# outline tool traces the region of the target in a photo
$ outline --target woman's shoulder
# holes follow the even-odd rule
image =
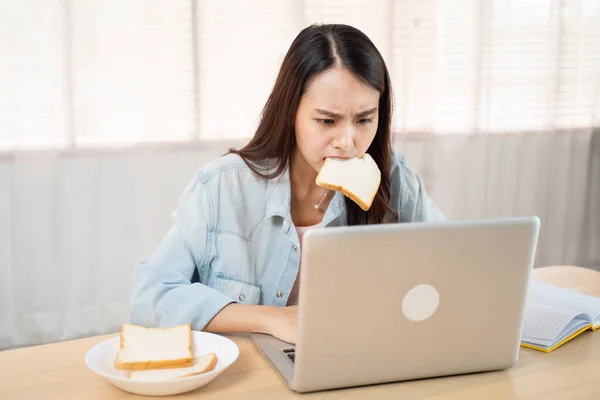
[[[236,154],[226,154],[210,161],[198,169],[182,193],[180,201],[180,207],[185,204],[192,208],[204,204],[211,199],[218,202],[224,197],[229,196],[234,198],[248,185],[249,181],[245,176],[250,169],[241,157]]]
[[[257,176],[239,155],[233,154],[227,154],[217,158],[201,167],[182,194],[176,214],[182,215],[178,220],[181,225],[190,225],[206,218],[214,223],[218,220],[220,228],[233,232],[243,237],[248,236],[249,226],[254,227],[264,216],[265,198],[268,188],[268,181]]]
[[[237,171],[244,172],[250,169],[249,167],[239,155],[233,153],[229,153],[214,159],[201,167],[198,171],[198,175],[202,176],[207,181],[220,176],[222,173],[230,171]]]
[[[404,154],[394,149],[392,158],[391,185],[392,199],[392,203],[397,206],[401,221],[410,221],[445,220],[445,216],[437,207],[429,196],[422,178],[411,166]]]
[[[410,167],[408,166],[406,157],[403,153],[398,150],[393,149],[391,157],[391,176],[392,180],[398,180],[398,182],[406,178],[403,176],[408,173],[409,175],[413,175],[414,173]]]
[[[410,166],[405,155],[398,150],[392,150],[391,182],[392,186],[400,187],[402,192],[415,196],[421,189],[422,180],[418,173]]]
[[[258,197],[262,199],[271,186],[270,179],[257,174],[253,168],[254,164],[249,165],[240,155],[232,153],[228,153],[213,160],[201,167],[190,185],[197,192],[202,192],[207,195],[215,202],[219,202],[222,207],[229,203],[233,207],[240,207],[239,201],[243,198],[247,203],[250,198]]]
[[[269,160],[259,164],[255,164],[245,160],[239,155],[235,153],[227,153],[207,163],[198,170],[198,174],[206,181],[215,180],[213,179],[219,180],[225,176],[230,177],[241,177],[245,179],[247,178],[251,180],[260,177],[253,171],[269,172]],[[251,164],[253,168],[250,167],[249,163]],[[261,177],[263,181],[266,180]]]

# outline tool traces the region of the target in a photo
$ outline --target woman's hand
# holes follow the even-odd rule
[[[271,309],[271,314],[267,322],[266,331],[269,334],[279,339],[292,344],[296,344],[297,332],[297,306],[289,306],[291,307],[280,308],[276,307]]]

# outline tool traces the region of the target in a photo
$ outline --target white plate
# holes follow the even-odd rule
[[[106,378],[114,385],[128,392],[143,395],[156,396],[173,395],[188,392],[199,388],[209,383],[236,361],[239,355],[239,347],[228,338],[215,334],[197,331],[192,331],[192,337],[193,345],[192,350],[194,358],[212,352],[217,354],[218,362],[213,371],[189,377],[156,381],[146,381],[127,378],[125,371],[114,369],[114,360],[120,346],[120,337],[117,336],[100,343],[89,350],[85,359],[87,366],[93,371]]]

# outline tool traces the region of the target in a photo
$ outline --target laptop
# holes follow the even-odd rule
[[[540,223],[537,217],[415,223],[402,223],[328,228],[308,231],[303,238],[296,346],[264,334],[251,334],[251,340],[291,389],[299,393],[505,369],[515,366],[519,354],[524,307],[530,274],[533,267]]]

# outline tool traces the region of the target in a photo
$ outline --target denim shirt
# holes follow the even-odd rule
[[[189,322],[194,330],[202,330],[222,308],[231,303],[285,306],[299,270],[300,250],[299,239],[290,214],[291,192],[288,169],[279,177],[267,180],[256,176],[239,156],[230,154],[217,159],[200,170],[184,192],[174,213],[172,226],[151,256],[135,266],[130,307],[131,323],[155,327],[166,327]],[[390,206],[398,212],[399,222],[434,221],[446,219],[426,193],[421,178],[409,169],[402,154],[394,152],[391,180]],[[323,216],[322,226],[328,227],[346,225],[344,195],[337,191]]]

